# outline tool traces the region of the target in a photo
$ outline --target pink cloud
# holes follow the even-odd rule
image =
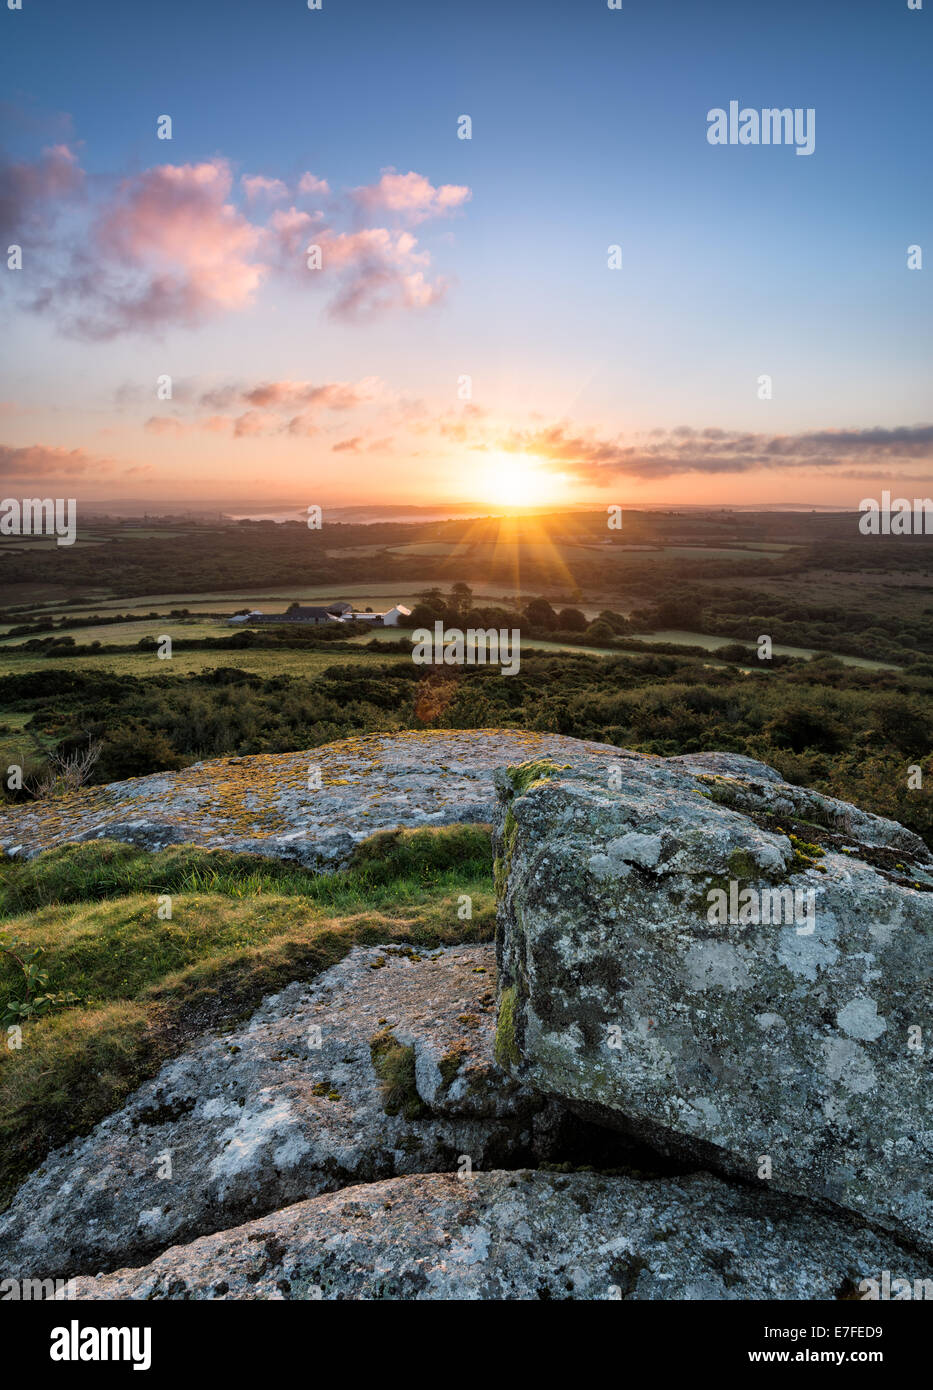
[[[471,198],[471,190],[465,186],[446,184],[435,188],[425,176],[412,171],[406,174],[399,174],[392,167],[382,171],[381,179],[375,184],[354,189],[353,196],[358,205],[367,209],[383,209],[396,213],[413,222],[421,221],[427,218],[446,215],[460,207]]]
[[[244,399],[257,406],[269,407],[305,405],[334,410],[344,410],[352,408],[372,398],[373,387],[377,384],[371,379],[357,384],[344,382],[326,383],[316,386],[308,382],[292,381],[287,380],[262,384],[244,392]]]
[[[440,278],[432,283],[427,280],[423,268],[431,262],[427,252],[417,251],[417,240],[409,232],[393,232],[384,228],[372,228],[353,233],[343,233],[322,242],[324,262],[345,271],[339,290],[330,307],[332,316],[350,319],[370,318],[393,308],[424,308],[441,300],[446,292],[447,282]]]
[[[143,425],[146,432],[154,434],[171,434],[178,435],[187,433],[188,428],[183,422],[172,416],[154,416],[147,419]]]
[[[281,423],[278,417],[271,412],[260,410],[249,410],[237,418],[234,424],[234,437],[245,437],[279,431]]]
[[[304,257],[306,253],[306,242],[319,219],[317,215],[298,210],[293,206],[288,209],[280,209],[273,213],[265,233],[265,245],[268,254],[275,256],[283,267],[290,263],[304,265]]]
[[[330,192],[330,187],[327,180],[318,178],[310,172],[304,172],[299,181],[298,190],[301,195],[329,196]]]
[[[243,176],[240,182],[248,202],[252,202],[263,197],[273,200],[286,197],[288,193],[288,189],[285,183],[275,178],[267,178],[261,175],[254,176]]]
[[[312,290],[325,286],[331,316],[362,320],[387,311],[424,309],[442,299],[448,287],[443,277],[430,278],[431,256],[409,231],[371,225],[344,231],[328,222],[322,212],[282,206],[260,215],[253,209],[288,196],[284,181],[257,173],[238,180],[239,206],[234,198],[234,180],[228,160],[218,157],[203,163],[155,166],[113,184],[97,178],[86,200],[83,174],[72,149],[56,144],[34,163],[8,166],[0,216],[11,227],[28,225],[35,244],[37,225],[48,229],[60,213],[72,214],[68,237],[58,237],[40,272],[14,289],[30,296],[26,308],[56,315],[66,333],[92,340],[177,326],[195,327],[211,317],[249,308],[268,279],[282,274]],[[470,189],[454,185],[433,186],[423,175],[384,170],[378,183],[350,195],[357,212],[387,211],[411,222],[448,214],[469,199]],[[299,194],[329,195],[328,181],[308,172],[298,180]],[[307,266],[308,245],[321,246],[320,270]]]
[[[233,409],[244,405],[268,411],[291,411],[297,408],[340,411],[351,409],[378,399],[384,399],[388,393],[384,383],[378,377],[367,377],[355,382],[344,381],[315,383],[304,380],[285,379],[254,384],[232,383],[202,391],[197,401],[201,406],[221,410]]]
[[[315,418],[311,413],[305,412],[291,418],[287,425],[287,434],[294,436],[307,437],[317,432],[317,426]]]
[[[213,310],[241,309],[251,302],[266,269],[253,259],[260,237],[259,231],[228,201],[233,179],[227,162],[218,159],[201,165],[158,166],[124,183],[114,205],[106,210],[96,227],[98,246],[113,259],[143,274],[144,283],[133,307],[157,323],[164,315],[194,322]]]
[[[191,400],[193,410],[200,406],[231,413],[185,418],[176,415],[149,416],[142,427],[149,433],[159,435],[178,435],[201,431],[229,433],[238,438],[280,434],[307,436],[317,431],[319,414],[324,411],[344,412],[376,402],[385,402],[391,395],[380,378],[368,377],[355,382],[340,381],[319,383],[289,379],[252,384],[230,383],[197,393],[195,382],[179,383],[179,399]]]
[[[29,485],[34,482],[58,478],[69,479],[88,473],[113,472],[114,465],[112,461],[98,458],[80,448],[70,449],[36,444],[18,447],[0,445],[0,472],[7,481],[17,480]]]

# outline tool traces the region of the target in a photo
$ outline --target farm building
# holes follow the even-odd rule
[[[411,610],[402,605],[396,605],[383,614],[355,611],[351,615],[354,620],[366,621],[375,625],[390,626],[404,625],[406,619],[411,615]]]
[[[397,626],[404,623],[410,615],[411,610],[401,605],[396,605],[385,613],[378,613],[354,611],[351,604],[345,601],[336,601],[322,606],[293,604],[283,613],[266,614],[258,609],[235,615],[229,619],[229,623],[266,624],[301,623],[318,624],[353,621],[363,621],[378,626]]]

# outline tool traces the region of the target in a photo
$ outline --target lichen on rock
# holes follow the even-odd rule
[[[499,1024],[498,1060],[524,1081],[595,1119],[636,1134],[661,1151],[705,1164],[725,1174],[840,1206],[929,1250],[933,1249],[933,1082],[922,1052],[910,1046],[911,1033],[929,1016],[933,975],[933,860],[922,842],[900,826],[785,785],[772,770],[743,759],[738,766],[697,759],[639,760],[628,755],[614,784],[578,767],[529,786],[520,797],[500,778],[495,843],[504,867],[498,904]],[[847,854],[831,830],[816,843],[790,830],[794,812],[821,810],[828,825],[846,826]],[[711,776],[729,792],[705,798]],[[717,898],[730,904],[725,919],[708,905]],[[806,915],[779,916],[806,903]]]

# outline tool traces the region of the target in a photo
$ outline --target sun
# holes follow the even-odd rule
[[[536,459],[529,455],[497,451],[489,455],[482,486],[482,496],[487,502],[512,507],[531,507],[558,501],[563,493],[562,478],[546,471]]]

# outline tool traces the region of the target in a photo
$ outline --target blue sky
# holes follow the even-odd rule
[[[623,485],[639,498],[773,500],[859,501],[864,470],[918,476],[930,467],[925,435],[892,463],[890,445],[855,440],[784,476],[754,467],[752,448],[734,474],[687,451],[681,473],[628,447],[651,432],[686,427],[770,436],[915,427],[931,420],[931,269],[906,270],[910,243],[932,256],[930,13],[894,3],[664,4],[624,0],[620,13],[594,3],[392,4],[327,0],[319,13],[299,3],[26,3],[23,12],[3,12],[7,153],[15,163],[38,159],[43,145],[67,144],[85,173],[75,210],[57,210],[52,239],[95,235],[89,208],[156,165],[226,161],[236,202],[242,174],[281,180],[291,190],[306,169],[328,182],[335,198],[375,185],[386,168],[471,192],[452,214],[409,221],[428,279],[446,286],[427,307],[408,306],[349,322],[272,274],[245,304],[178,325],[166,317],[89,341],[62,324],[60,277],[39,313],[16,307],[7,377],[30,413],[4,419],[8,446],[77,450],[111,465],[93,484],[110,496],[125,462],[129,487],[191,486],[191,464],[203,458],[203,496],[232,471],[248,494],[272,449],[282,476],[297,483],[333,467],[333,444],[359,437],[354,477],[366,495],[389,479],[450,496],[519,452],[580,497]],[[304,438],[210,436],[153,434],[146,409],[114,405],[162,370],[190,382],[382,381],[380,400],[358,417],[329,420]],[[785,147],[711,147],[705,113],[734,99],[749,107],[814,107],[817,148],[806,158]],[[472,376],[476,414],[456,448],[442,443],[461,373]],[[560,447],[532,451],[541,429],[561,426]],[[155,119],[169,113],[173,140],[155,141]],[[473,140],[455,138],[459,114],[472,116]],[[606,269],[609,244],[622,247],[622,270]],[[758,399],[759,374],[772,375],[773,399]],[[172,472],[172,451],[185,455],[184,479]],[[342,230],[362,226],[355,204]]]

